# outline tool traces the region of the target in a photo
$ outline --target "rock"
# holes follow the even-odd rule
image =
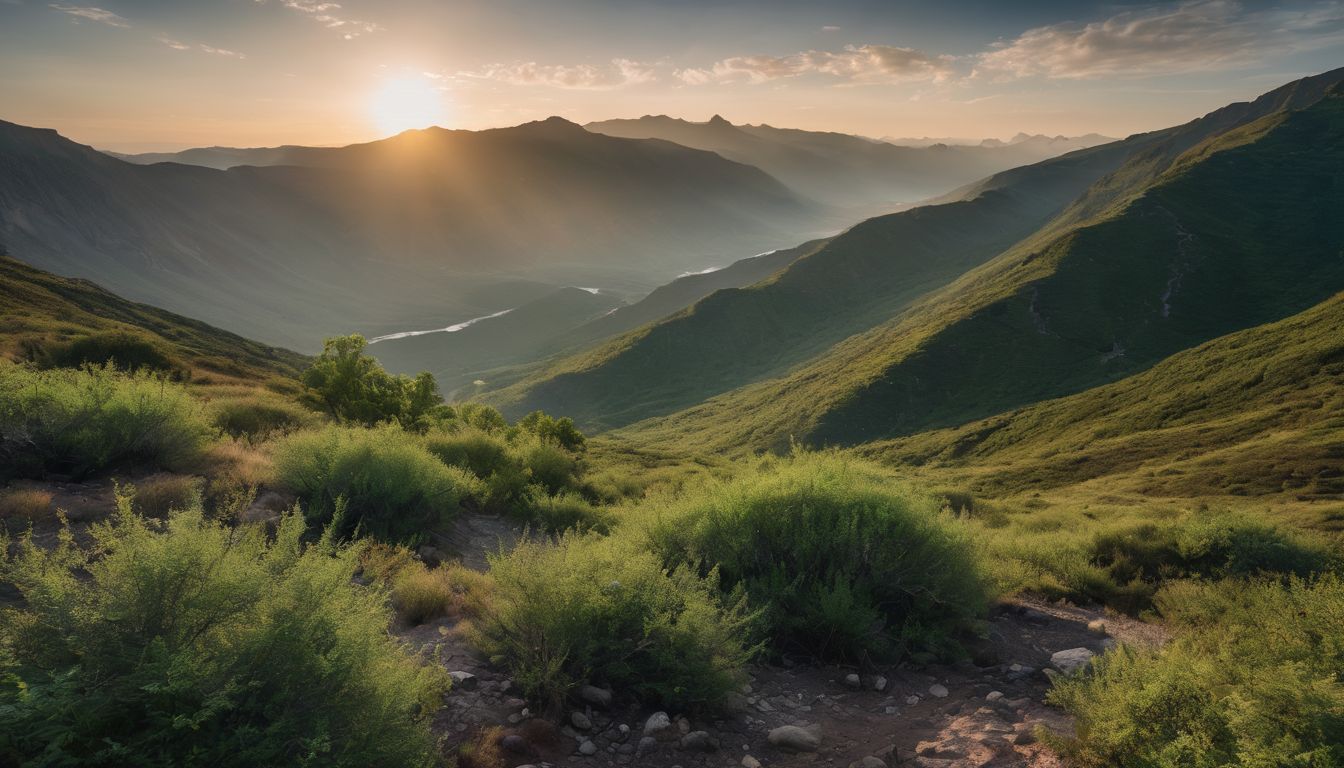
[[[516,754],[523,755],[527,754],[531,751],[525,739],[516,734],[509,734],[504,736],[501,742],[501,747],[506,751]]]
[[[680,741],[680,747],[684,750],[690,751],[709,752],[716,751],[719,747],[718,739],[713,738],[707,731],[692,731],[683,736]]]
[[[936,698],[946,698],[949,694],[948,689],[943,685],[935,683],[929,689],[929,694]]]
[[[605,689],[590,685],[584,685],[578,691],[578,698],[583,701],[594,706],[604,708],[609,708],[612,702],[614,695],[611,690]]]
[[[884,692],[888,685],[888,680],[883,676],[876,676],[872,682],[872,690],[879,692]]]
[[[985,700],[989,702],[997,701],[1003,698],[1004,694],[1000,691],[994,690],[996,691],[992,691],[985,696]]]
[[[847,687],[854,689],[859,689],[861,686],[861,680],[859,674],[850,673],[845,676],[844,683]]]
[[[573,711],[570,717],[570,721],[575,728],[581,731],[589,730],[592,726],[592,721],[587,715],[579,711]]]
[[[849,768],[887,768],[887,764],[882,760],[874,756],[868,756],[860,760],[849,763]]]
[[[1107,625],[1103,620],[1097,619],[1089,622],[1087,626],[1088,630],[1096,634],[1103,635],[1107,635]]]
[[[584,740],[579,746],[579,752],[586,756],[594,755],[598,750],[597,746],[590,740]]]
[[[910,706],[917,705],[920,701],[920,697],[917,695],[910,695],[905,699],[905,703]]]
[[[741,768],[762,768],[762,765],[760,761],[751,755],[745,755],[740,762]]]
[[[1032,744],[1037,741],[1036,736],[1029,730],[1022,730],[1015,734],[1012,740],[1012,744],[1023,746]]]
[[[950,760],[963,757],[963,753],[951,745],[940,742],[924,741],[917,744],[915,750],[917,755],[921,757],[943,760]]]
[[[822,738],[820,725],[805,727],[790,725],[783,725],[770,731],[767,738],[770,744],[777,747],[798,752],[815,752],[820,748]]]
[[[1060,671],[1066,674],[1072,673],[1088,666],[1094,655],[1092,651],[1084,647],[1078,647],[1057,652],[1051,655],[1051,663]]]
[[[451,671],[449,674],[453,682],[453,687],[465,691],[470,691],[475,690],[478,686],[478,680],[475,674],[458,670],[460,671]]]
[[[659,711],[652,714],[645,723],[643,731],[645,737],[654,736],[667,730],[672,726],[671,720],[667,713]]]
[[[636,755],[641,756],[646,754],[657,748],[658,740],[651,736],[646,736],[641,739],[636,750]]]
[[[684,717],[678,717],[676,722],[679,732],[683,735],[690,733],[691,729],[690,722]]]

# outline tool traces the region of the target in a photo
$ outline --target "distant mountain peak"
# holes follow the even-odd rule
[[[716,114],[711,117],[707,123],[707,125],[719,127],[732,127],[732,124],[720,115]]]

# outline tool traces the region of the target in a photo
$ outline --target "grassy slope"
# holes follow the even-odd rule
[[[56,276],[0,255],[0,356],[24,360],[30,352],[94,333],[123,330],[149,339],[169,354],[177,364],[192,370],[194,378],[260,380],[277,377],[294,377],[306,363],[305,357],[288,350],[267,346],[197,321],[143,304],[127,301],[87,281]]]
[[[1292,315],[1344,287],[1340,210],[1344,101],[1336,96],[1303,111],[1258,116],[1253,105],[1237,105],[1210,116],[1209,131],[1192,124],[1136,156],[1060,218],[1084,223],[1072,228],[1057,223],[918,305],[892,323],[850,339],[786,378],[745,388],[660,422],[649,422],[632,430],[638,440],[728,450],[743,442],[758,447],[779,447],[795,435],[813,442],[856,443],[962,423],[1042,399],[1063,395],[1141,371],[1163,357],[1230,331]],[[1297,83],[1259,100],[1261,113],[1281,104],[1296,106]],[[1127,188],[1118,179],[1140,182],[1156,178],[1154,185]],[[1169,316],[1163,316],[1163,297],[1171,287]]]
[[[515,385],[486,397],[514,415],[538,408],[570,415],[588,429],[617,427],[653,416],[665,415],[762,378],[783,373],[847,337],[882,323],[927,293],[945,285],[1035,231],[1098,178],[1119,166],[1133,149],[1152,140],[1138,136],[1131,141],[1085,150],[1014,172],[1015,183],[971,190],[967,199],[913,209],[862,222],[768,280],[746,288],[716,291],[681,313],[623,335],[588,352],[561,360]]]

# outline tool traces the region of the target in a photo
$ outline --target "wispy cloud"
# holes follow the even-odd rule
[[[98,7],[67,5],[52,2],[49,7],[75,18],[93,21],[115,27],[127,28],[131,26],[129,21],[115,13]]]
[[[976,74],[998,77],[1092,78],[1114,76],[1136,76],[1227,69],[1259,62],[1267,56],[1344,41],[1344,3],[1325,2],[1303,10],[1249,11],[1233,0],[1205,0],[1123,12],[1104,20],[1087,23],[1067,22],[1030,29],[1011,41],[999,44],[979,57]]]
[[[841,51],[810,50],[786,56],[740,56],[723,59],[706,68],[689,68],[676,71],[676,75],[682,82],[693,85],[715,82],[738,82],[759,83],[811,74],[824,75],[848,84],[881,83],[896,83],[947,80],[955,74],[956,58],[948,55],[926,53],[915,49],[884,45],[845,46]]]
[[[379,31],[383,28],[376,23],[343,16],[341,4],[319,0],[279,0],[280,5],[303,14],[314,21],[324,26],[337,31],[347,40],[366,34]],[[269,0],[254,0],[258,3],[265,3]]]
[[[158,41],[169,48],[179,51],[190,51],[194,50],[217,56],[240,59],[246,59],[246,54],[201,43],[194,45],[187,44],[170,38],[160,37]]]
[[[533,62],[518,62],[507,64],[492,64],[473,70],[456,72],[458,78],[477,80],[487,80],[522,86],[543,86],[575,90],[605,90],[652,82],[657,78],[654,65],[623,58],[616,58],[603,65],[580,64],[572,65],[550,65]]]

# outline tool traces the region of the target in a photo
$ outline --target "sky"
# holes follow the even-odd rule
[[[193,146],[337,145],[374,139],[427,124],[475,130],[558,116],[578,122],[661,113],[701,122],[718,113],[731,121],[889,137],[1006,138],[1016,133],[1125,135],[1188,121],[1232,101],[1246,100],[1292,79],[1344,66],[1344,0],[1265,2],[1218,0],[1160,3],[975,0],[825,0],[742,0],[734,2],[627,0],[76,0],[0,0],[0,120],[52,128],[82,143],[125,152],[172,150]]]

